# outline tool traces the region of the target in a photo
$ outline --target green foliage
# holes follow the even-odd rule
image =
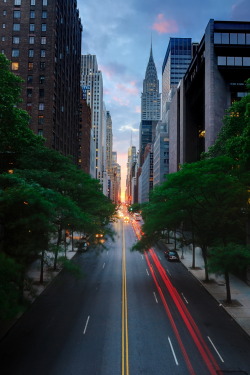
[[[130,212],[135,213],[139,213],[141,210],[141,204],[139,203],[135,203],[131,205],[130,204],[129,210]]]
[[[21,82],[23,81],[17,76],[10,72],[9,65],[10,64],[3,54],[0,54],[0,152],[12,152],[15,156],[20,154],[26,147],[34,147],[37,145],[42,143],[42,138],[35,135],[28,127],[29,119],[27,112],[17,107],[20,102]]]
[[[20,274],[20,266],[12,259],[8,257],[4,254],[0,252],[0,319],[10,319],[14,317],[21,309],[21,305],[19,304],[20,294],[18,286],[19,282]]]
[[[220,157],[189,164],[185,164],[179,172],[169,175],[168,180],[152,191],[150,201],[143,209],[143,213],[145,221],[143,228],[144,235],[141,241],[152,242],[161,237],[164,230],[174,230],[184,224],[193,230],[196,239],[196,243],[203,247],[211,246],[214,243],[223,243],[238,239],[243,235],[245,226],[245,217],[243,208],[247,203],[245,186],[239,180],[233,170],[234,160],[226,157]]]
[[[216,140],[214,144],[204,156],[208,158],[217,156],[221,155],[225,155],[230,157],[237,161],[239,165],[240,165],[249,171],[250,165],[250,115],[250,94],[249,94],[238,101],[235,101],[232,105],[228,110],[226,115],[223,121],[224,124],[220,131]],[[246,84],[248,89],[250,89],[250,79],[248,79]]]
[[[5,189],[0,190],[0,202],[1,222],[3,226],[3,237],[1,243],[3,251],[24,266],[28,265],[30,261],[37,257],[40,251],[47,245],[48,237],[48,233],[51,228],[50,218],[53,213],[53,206],[46,198],[43,189],[24,183],[23,180],[18,180],[16,176],[11,178],[10,176],[0,175],[0,188],[3,181]],[[7,181],[11,182],[15,181],[19,183],[6,187]]]
[[[247,265],[250,265],[250,248],[246,246],[240,245],[234,243],[230,243],[225,246],[212,247],[209,251],[208,266],[210,271],[216,273],[220,274],[224,274],[227,272],[236,272],[247,267]]]
[[[23,290],[25,268],[35,259],[40,258],[41,253],[48,248],[51,234],[58,233],[56,258],[61,241],[63,229],[77,230],[92,235],[96,233],[111,233],[111,229],[105,226],[115,211],[115,206],[107,197],[103,195],[100,183],[77,168],[70,159],[51,149],[45,147],[43,138],[34,134],[29,127],[29,117],[27,113],[18,107],[20,101],[21,79],[12,73],[9,68],[10,62],[0,53],[0,155],[1,159],[7,158],[12,163],[12,168],[7,168],[2,163],[0,173],[11,169],[15,171],[12,175],[6,173],[0,174],[0,249],[3,254],[4,264],[20,267],[18,290]],[[9,301],[2,291],[3,302],[1,306],[8,316],[9,306]],[[0,292],[5,289],[4,280],[0,278]],[[17,305],[14,292],[12,300],[13,306]],[[64,262],[68,268],[68,262]]]

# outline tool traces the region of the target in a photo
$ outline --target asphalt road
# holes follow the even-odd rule
[[[117,235],[114,242],[108,240],[106,244],[108,250],[100,252],[91,251],[78,255],[73,259],[82,268],[83,276],[79,279],[64,271],[54,280],[0,343],[0,374],[5,375],[159,375],[213,374],[250,375],[250,339],[184,267],[181,263],[169,263],[158,248],[145,255],[129,251],[136,238],[132,225],[120,221],[114,224]]]

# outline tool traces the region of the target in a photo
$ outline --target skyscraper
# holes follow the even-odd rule
[[[112,119],[109,111],[107,111],[106,114],[106,169],[109,176],[112,172],[112,160],[113,142],[112,123]]]
[[[137,156],[136,147],[131,145],[128,150],[127,170],[126,183],[126,192],[125,199],[127,203],[131,204],[136,203],[133,201],[134,193],[134,178],[136,177],[137,165]]]
[[[170,38],[167,50],[165,56],[162,68],[162,119],[163,123],[168,125],[168,115],[171,99],[173,95],[178,84],[185,74],[190,63],[192,58],[192,38]]]
[[[140,174],[138,178],[138,199],[139,203],[146,202],[149,198],[149,192],[153,186],[153,149],[152,145],[155,135],[156,127],[161,118],[161,95],[159,92],[159,82],[156,68],[153,57],[152,44],[150,50],[150,55],[143,84],[143,91],[141,97],[141,116],[139,144],[139,153],[140,155],[139,160],[140,168],[138,174]]]
[[[96,56],[88,54],[82,56],[81,65],[81,86],[87,93],[87,104],[89,104],[91,111],[92,135],[94,142],[92,143],[91,152],[92,156],[91,160],[94,160],[94,165],[91,166],[91,173],[92,177],[102,180],[102,167],[103,163],[102,159],[103,153],[103,126],[104,128],[103,119],[104,119],[103,112],[103,83],[102,74],[98,67]]]
[[[147,144],[152,142],[155,131],[156,126],[161,117],[161,95],[159,92],[159,82],[156,68],[155,63],[153,57],[152,46],[151,44],[149,61],[146,69],[145,78],[143,82],[143,91],[141,95],[141,112],[140,135],[140,143],[139,147],[140,155],[140,165],[142,165],[144,160],[143,157],[144,151]]]
[[[22,95],[23,101],[21,105],[30,115],[30,126],[34,133],[44,137],[47,146],[59,151],[65,155],[71,155],[76,164],[78,157],[78,136],[79,118],[80,86],[79,82],[80,77],[81,39],[82,26],[76,1],[67,0],[63,1],[55,0],[15,0],[11,1],[1,1],[0,10],[2,25],[0,32],[1,50],[11,62],[11,71],[24,79]]]

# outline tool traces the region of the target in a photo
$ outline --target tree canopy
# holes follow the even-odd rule
[[[10,72],[8,60],[0,53],[0,148],[1,160],[7,159],[6,163],[2,162],[0,174],[0,250],[3,255],[0,260],[9,268],[5,273],[10,279],[15,271],[18,275],[12,281],[13,291],[12,297],[0,306],[0,317],[17,310],[10,308],[9,304],[19,299],[22,293],[24,273],[26,268],[32,260],[42,257],[52,235],[57,234],[57,249],[55,253],[55,260],[57,256],[58,248],[62,239],[62,235],[68,228],[89,234],[111,232],[106,224],[115,211],[115,205],[103,194],[100,183],[82,171],[67,157],[52,149],[45,147],[43,138],[34,134],[29,127],[29,117],[26,111],[19,108],[21,88],[21,79]],[[5,297],[8,287],[0,277],[0,295]]]

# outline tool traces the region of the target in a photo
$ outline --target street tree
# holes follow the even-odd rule
[[[235,243],[229,243],[225,246],[219,246],[211,248],[209,252],[209,257],[208,266],[210,271],[219,274],[223,274],[225,278],[226,290],[226,303],[230,304],[232,301],[231,297],[230,282],[230,273],[238,272],[250,265],[250,248],[243,245],[239,245]]]
[[[217,244],[228,243],[234,241],[240,241],[244,229],[245,217],[243,208],[246,203],[246,192],[243,185],[234,175],[233,166],[235,161],[226,157],[219,157],[190,164],[185,164],[179,172],[169,175],[168,180],[152,193],[149,206],[154,209],[150,211],[150,215],[146,215],[145,225],[143,227],[144,236],[142,236],[142,241],[147,237],[153,240],[158,232],[168,227],[173,228],[181,227],[183,224],[189,228],[191,224],[195,239],[196,244],[201,247],[205,265],[205,281],[209,280],[207,263],[208,247]]]

